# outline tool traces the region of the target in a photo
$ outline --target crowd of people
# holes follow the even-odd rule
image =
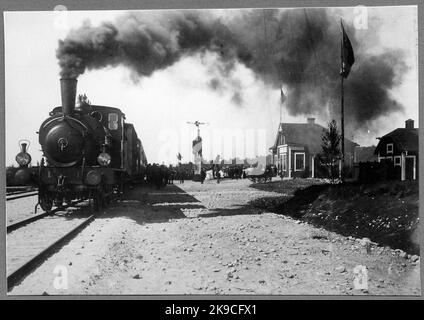
[[[195,179],[195,175],[194,171],[181,166],[175,167],[171,165],[167,166],[154,163],[155,164],[148,164],[146,168],[145,181],[157,187],[158,189],[169,184],[173,184],[175,179],[181,184],[183,184],[185,180],[190,180]],[[210,178],[207,179],[215,179],[217,183],[220,183],[224,177],[232,179],[242,179],[246,178],[246,173],[241,166],[233,166],[222,168],[219,166],[213,165],[213,167],[203,166],[200,172],[200,181],[203,184],[209,174]],[[270,174],[270,176],[275,176],[275,174]],[[266,169],[271,170],[271,167]],[[198,177],[196,181],[199,181]]]
[[[171,165],[168,167],[164,165],[160,165],[155,163],[153,164],[148,164],[146,168],[145,181],[150,184],[155,185],[158,189],[167,185],[168,184],[173,184],[174,180],[178,180],[181,185],[187,179],[191,179],[194,175],[185,169],[176,168]]]

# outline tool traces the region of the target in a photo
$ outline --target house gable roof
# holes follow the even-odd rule
[[[280,123],[276,138],[274,144],[270,149],[276,150],[277,146],[282,144],[282,136],[285,136],[285,144],[295,144],[302,145],[306,146],[311,154],[319,154],[322,150],[322,135],[328,130],[322,126],[315,123]],[[346,150],[353,149],[357,144],[345,138],[345,146]]]
[[[385,140],[390,139],[396,144],[397,148],[401,151],[418,152],[418,128],[398,128],[381,137],[380,141],[375,150],[375,155],[379,152],[383,145]]]

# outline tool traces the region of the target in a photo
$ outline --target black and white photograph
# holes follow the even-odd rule
[[[421,296],[419,213],[419,110],[418,5],[317,7],[263,7],[239,8],[79,10],[58,4],[45,11],[10,10],[4,12],[5,109],[5,216],[7,296],[192,296],[201,297],[290,296]]]

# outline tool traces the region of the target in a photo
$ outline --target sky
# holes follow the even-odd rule
[[[236,63],[223,81],[224,90],[211,90],[210,77],[219,76],[220,62],[216,53],[206,51],[185,56],[169,66],[154,72],[149,76],[135,78],[134,73],[124,65],[110,66],[96,70],[88,70],[78,77],[78,93],[86,93],[92,104],[106,105],[120,108],[126,114],[126,121],[133,124],[144,146],[148,161],[168,164],[177,162],[176,153],[181,152],[184,161],[192,161],[191,142],[196,135],[196,127],[187,123],[198,120],[207,123],[200,128],[203,139],[203,156],[213,160],[218,154],[225,157],[265,155],[274,142],[280,117],[280,88],[271,87],[244,63]],[[37,133],[42,122],[53,108],[60,105],[59,67],[56,55],[59,39],[64,39],[72,29],[79,28],[87,18],[94,27],[105,21],[113,21],[126,12],[118,11],[52,11],[48,12],[5,12],[5,113],[6,165],[16,164],[14,159],[19,150],[19,141],[24,138],[30,141],[29,151],[35,164],[42,158]],[[366,27],[355,31],[357,43],[364,47],[363,52],[379,54],[392,50],[400,49],[404,52],[403,59],[406,68],[401,80],[390,89],[390,96],[403,105],[402,110],[394,111],[372,120],[365,130],[348,132],[347,137],[364,146],[377,145],[376,138],[398,127],[404,127],[404,120],[412,118],[418,126],[418,66],[417,11],[415,6],[405,7],[391,7],[367,8]],[[318,112],[293,115],[283,104],[282,115],[284,122],[305,122],[307,117],[316,117],[316,122],[324,126],[337,115],[330,109],[323,108]],[[353,25],[358,16],[358,8],[331,8],[330,13],[338,20],[342,17],[346,25]],[[214,10],[213,15],[229,21],[241,10]],[[243,98],[241,104],[234,101],[234,84]],[[288,97],[292,91],[282,83],[283,89]],[[152,12],[160,15],[166,11]],[[227,141],[237,141],[230,146]],[[357,56],[358,65],[362,56]]]

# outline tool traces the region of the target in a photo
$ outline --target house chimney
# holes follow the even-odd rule
[[[61,87],[61,89],[62,111],[63,115],[72,115],[74,111],[75,107],[76,95],[77,79],[75,78],[63,78],[65,79],[60,79]]]
[[[409,119],[405,121],[405,128],[408,129],[414,129],[414,120],[410,119]]]
[[[307,118],[307,123],[310,124],[315,124],[315,118]]]

